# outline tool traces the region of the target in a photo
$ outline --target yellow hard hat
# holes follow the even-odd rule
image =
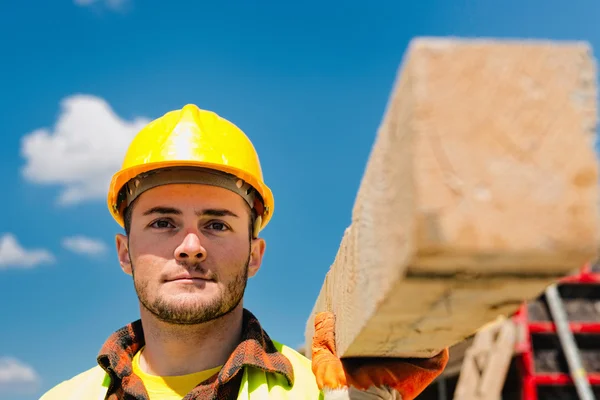
[[[274,200],[271,190],[264,182],[259,159],[255,149],[248,137],[237,126],[213,112],[200,109],[196,105],[188,104],[181,109],[169,112],[151,122],[138,132],[128,148],[120,171],[113,175],[108,192],[108,207],[112,215],[119,225],[124,226],[123,213],[126,206],[143,191],[160,184],[180,182],[191,182],[213,184],[228,188],[242,195],[249,205],[257,211],[257,217],[254,236],[269,223],[274,207]],[[152,179],[154,175],[161,175],[161,180]],[[145,185],[140,183],[147,181],[151,183]]]

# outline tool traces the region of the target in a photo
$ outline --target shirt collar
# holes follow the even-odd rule
[[[291,386],[294,381],[293,367],[288,359],[278,351],[269,336],[262,328],[256,317],[249,310],[243,309],[242,336],[241,340],[219,373],[206,381],[199,384],[194,390],[204,394],[218,390],[220,386],[224,386],[240,373],[243,367],[254,367],[270,373],[283,375]],[[139,398],[147,398],[147,394],[140,379],[132,373],[132,361],[133,357],[145,343],[141,321],[137,320],[123,327],[112,334],[103,345],[97,357],[97,363],[111,376],[111,384],[108,391],[108,395],[115,394],[113,398],[118,399],[123,397],[119,393],[128,393]]]

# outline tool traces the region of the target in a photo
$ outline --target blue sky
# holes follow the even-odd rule
[[[0,108],[2,112],[0,160],[3,182],[2,207],[6,212],[0,225],[0,399],[33,400],[54,385],[94,365],[98,349],[109,334],[138,316],[137,302],[129,277],[121,272],[114,249],[114,235],[120,231],[105,207],[106,178],[118,167],[128,139],[143,122],[190,102],[217,112],[239,125],[252,139],[260,155],[266,179],[275,194],[275,216],[264,233],[268,246],[262,270],[249,284],[245,305],[257,315],[271,336],[296,348],[303,340],[304,325],[348,223],[355,196],[399,63],[410,39],[420,35],[517,38],[583,39],[600,49],[599,5],[592,1],[540,1],[448,1],[330,2],[324,5],[311,0],[299,2],[223,2],[180,1],[130,0],[32,1],[3,3],[0,12]]]

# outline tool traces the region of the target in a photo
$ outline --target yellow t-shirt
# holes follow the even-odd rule
[[[180,400],[192,390],[196,386],[201,382],[212,376],[220,370],[221,366],[212,369],[190,374],[179,376],[170,376],[164,377],[148,374],[142,371],[138,360],[142,349],[134,355],[132,362],[133,372],[141,378],[148,393],[150,400]]]

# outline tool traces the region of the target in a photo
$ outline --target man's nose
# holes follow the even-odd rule
[[[202,245],[199,236],[195,233],[189,232],[185,237],[178,247],[175,250],[175,259],[182,262],[191,261],[195,262],[202,261],[206,260],[206,249]]]

